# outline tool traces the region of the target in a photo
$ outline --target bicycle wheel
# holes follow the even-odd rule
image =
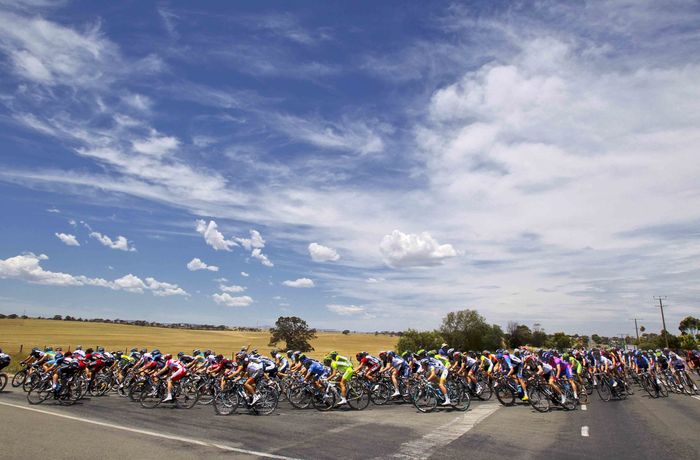
[[[139,401],[140,395],[143,389],[146,384],[146,380],[136,380],[130,387],[128,392],[128,396],[131,401],[135,402]]]
[[[31,375],[24,379],[23,384],[22,382],[22,387],[25,392],[29,392],[33,386],[34,387],[40,380],[41,382],[42,377],[39,372],[35,370]]]
[[[505,406],[513,406],[515,403],[515,394],[511,388],[504,383],[500,383],[500,384],[496,386],[495,391],[496,396],[500,403]]]
[[[63,385],[56,399],[59,401],[59,404],[69,406],[75,404],[80,397],[80,383],[72,379],[71,379]]]
[[[314,395],[312,399],[312,403],[315,408],[320,411],[327,411],[331,409],[335,406],[336,402],[336,398],[335,391],[325,391],[325,392]]]
[[[223,415],[225,416],[230,415],[236,411],[239,404],[238,392],[234,390],[227,390],[225,391],[217,391],[212,399],[212,404],[217,415]]]
[[[370,396],[362,384],[356,381],[349,381],[347,385],[347,398],[348,404],[352,409],[359,410],[364,410],[369,404],[370,400]]]
[[[550,403],[548,395],[540,388],[536,387],[535,389],[529,392],[528,396],[530,405],[537,411],[542,413],[550,411]]]
[[[201,383],[197,389],[198,394],[198,403],[202,405],[208,405],[212,403],[215,395],[215,391],[212,384],[208,382],[203,382],[205,383]]]
[[[260,415],[268,415],[272,413],[276,410],[279,400],[279,396],[276,390],[267,386],[264,386],[258,390],[259,398],[253,406],[254,413]]]
[[[564,404],[561,405],[565,410],[570,411],[576,409],[577,402],[574,396],[572,388],[568,384],[564,386],[563,390],[566,398]]]
[[[391,398],[392,390],[386,383],[369,383],[373,386],[370,392],[370,398],[373,404],[378,405],[383,405],[387,403]]]
[[[480,374],[476,380],[476,388],[475,393],[478,399],[485,401],[490,400],[493,394],[493,390],[487,378]]]
[[[631,383],[626,380],[624,380],[625,390],[626,394],[630,396],[634,394],[634,390]]]
[[[450,393],[451,403],[454,408],[459,411],[466,411],[470,408],[471,399],[469,395],[469,391],[465,388],[460,388],[453,393]]]
[[[587,404],[588,402],[588,395],[589,395],[587,386],[583,383],[578,381],[577,385],[579,401],[580,404]]]
[[[23,384],[27,376],[27,371],[26,367],[15,374],[12,379],[11,384],[13,388],[17,388]]]
[[[50,397],[53,392],[52,386],[50,380],[41,381],[35,385],[28,391],[27,396],[27,400],[29,404],[34,405],[40,404]]]
[[[311,398],[312,394],[305,384],[301,383],[300,384],[296,384],[290,387],[288,393],[288,400],[292,406],[298,409],[306,409],[310,407],[311,403]]]
[[[596,390],[601,400],[608,402],[612,397],[612,390],[607,380],[602,380],[598,382]]]
[[[193,382],[190,380],[188,380],[179,384],[179,388],[176,392],[178,396],[174,397],[176,406],[183,409],[190,409],[196,405],[198,401],[199,397],[199,393]]]
[[[152,409],[156,407],[161,403],[165,396],[165,390],[164,385],[160,384],[155,385],[151,384],[148,384],[143,386],[139,399],[141,406],[148,409]]]
[[[92,384],[89,388],[89,392],[91,396],[96,397],[102,396],[108,392],[111,387],[111,380],[109,375],[104,374],[100,374],[93,380]]]
[[[437,398],[434,392],[423,385],[419,385],[414,387],[411,395],[413,403],[418,410],[423,413],[432,412],[436,408],[438,403]]]

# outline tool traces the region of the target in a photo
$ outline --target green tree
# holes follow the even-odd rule
[[[597,334],[592,334],[591,339],[597,344],[601,344],[602,342],[602,337]]]
[[[439,331],[418,331],[413,329],[409,329],[402,334],[398,341],[397,348],[397,352],[402,353],[405,351],[410,351],[415,352],[420,349],[430,350],[433,349],[438,349],[445,340]]]
[[[529,327],[525,325],[521,325],[511,321],[509,322],[507,327],[508,333],[507,335],[508,343],[511,348],[515,348],[524,345],[530,344],[532,340],[532,332]]]
[[[540,329],[536,329],[532,334],[531,341],[530,339],[530,344],[535,347],[541,347],[545,345],[547,339],[547,335],[544,330]]]
[[[563,350],[571,347],[572,342],[569,336],[562,332],[558,332],[553,334],[549,337],[547,341],[547,345],[551,347],[559,350]]]
[[[679,325],[678,329],[684,334],[689,334],[692,336],[696,335],[700,329],[700,319],[690,316],[688,316],[682,320]]]
[[[505,341],[505,335],[501,327],[495,324],[488,326],[487,333],[483,337],[482,342],[479,347],[473,350],[485,349],[484,348],[492,350],[499,348],[507,348],[507,345]]]
[[[270,330],[271,335],[269,343],[270,346],[276,346],[280,341],[284,341],[287,349],[292,349],[307,352],[315,349],[308,343],[317,337],[315,329],[310,329],[306,321],[298,317],[294,316],[292,317],[279,317],[275,324],[275,327]]]
[[[492,337],[495,331],[488,325],[483,317],[475,310],[467,309],[448,313],[443,320],[440,331],[446,342],[452,347],[462,350],[477,350],[482,349],[486,336]],[[503,335],[501,330],[501,336]]]

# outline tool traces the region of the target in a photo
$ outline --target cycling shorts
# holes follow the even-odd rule
[[[568,365],[565,369],[565,373],[566,377],[570,379],[574,377],[573,376],[571,368]]]
[[[367,369],[367,373],[370,374],[371,374],[378,371],[382,366],[381,367],[381,363],[377,363],[373,365],[368,367]]]
[[[254,380],[257,384],[264,375],[264,371],[262,367],[247,372],[249,378]]]
[[[170,378],[172,382],[177,382],[187,374],[187,369],[183,368],[179,370],[172,374]]]
[[[344,372],[342,376],[342,380],[347,381],[351,379],[354,373],[353,368],[349,367]]]
[[[441,380],[446,380],[449,374],[449,369],[445,368],[441,371],[438,371],[436,368],[436,375],[438,375],[440,379]]]

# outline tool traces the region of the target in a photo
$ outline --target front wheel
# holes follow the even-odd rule
[[[596,388],[598,394],[601,400],[608,402],[612,397],[612,391],[610,386],[607,381],[603,381],[601,380]]]
[[[418,384],[413,390],[411,395],[413,403],[420,412],[425,413],[432,412],[437,406],[438,402],[435,393],[424,386]]]
[[[139,399],[141,406],[148,409],[152,409],[156,407],[161,403],[164,398],[165,391],[163,385],[155,385],[149,384],[144,386],[141,392]]]
[[[530,391],[528,396],[530,405],[537,411],[542,413],[550,411],[550,403],[548,395],[540,388],[535,388],[534,390]]]
[[[230,415],[235,412],[239,404],[239,399],[237,391],[220,391],[215,394],[212,400],[212,404],[217,415],[223,415],[225,416]]]
[[[11,384],[13,388],[16,388],[22,385],[26,379],[27,375],[27,370],[26,368],[21,370],[14,375],[12,379]]]
[[[392,390],[388,384],[381,382],[383,383],[369,383],[372,385],[372,389],[370,393],[370,398],[373,404],[378,405],[383,405],[387,403],[391,398]]]
[[[279,396],[276,390],[272,388],[268,387],[263,387],[258,390],[259,398],[253,406],[255,414],[262,415],[268,415],[272,413],[276,410],[279,400]]]
[[[495,389],[495,393],[497,398],[502,405],[507,406],[513,406],[515,403],[515,394],[510,387],[503,383],[500,383]]]
[[[469,394],[469,391],[465,388],[460,388],[450,395],[451,397],[452,406],[459,411],[466,411],[469,409],[471,401]]]
[[[363,386],[358,382],[349,381],[347,384],[347,400],[349,405],[352,409],[359,410],[363,410],[368,406],[370,401],[370,397]]]

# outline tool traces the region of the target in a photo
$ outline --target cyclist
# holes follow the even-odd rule
[[[377,375],[383,367],[380,359],[369,354],[368,352],[363,351],[356,354],[356,358],[360,366],[356,370],[357,375],[364,375],[370,382],[376,382]]]
[[[187,373],[187,370],[182,362],[177,359],[173,359],[172,354],[167,354],[162,356],[162,359],[165,363],[162,369],[154,373],[156,377],[160,376],[166,373],[170,373],[167,379],[167,395],[161,402],[167,402],[172,401],[172,397],[173,383],[178,381],[184,377]]]
[[[522,388],[523,394],[521,398],[522,401],[528,401],[529,399],[527,393],[526,381],[523,377],[523,372],[524,366],[523,361],[521,357],[521,352],[519,349],[515,349],[512,355],[504,355],[504,359],[509,356],[509,361],[510,369],[507,375],[509,377],[514,376]]]
[[[566,400],[565,395],[559,387],[555,382],[555,371],[553,367],[549,363],[550,354],[547,352],[542,354],[542,359],[537,361],[538,371],[536,373],[546,379],[547,383],[556,393],[560,395],[561,399],[561,405],[565,404]]]
[[[565,377],[569,382],[571,384],[574,396],[574,399],[578,400],[578,395],[576,383],[573,380],[573,376],[570,365],[567,361],[563,360],[556,355],[558,355],[556,352],[550,356],[550,365],[554,368],[556,372],[555,377],[555,381]]]
[[[271,352],[271,356],[272,356],[278,368],[277,372],[280,377],[286,377],[287,373],[290,368],[290,363],[288,357],[282,353],[281,353],[274,348]]]
[[[324,359],[324,364],[331,367],[331,373],[328,379],[331,380],[339,376],[340,376],[341,399],[337,404],[337,406],[341,406],[347,403],[347,391],[348,393],[347,383],[353,375],[354,372],[352,363],[348,358],[339,355],[337,352],[333,351]]]
[[[390,397],[397,397],[401,395],[399,388],[398,381],[399,376],[404,377],[408,377],[410,374],[410,370],[407,364],[403,358],[399,356],[393,351],[389,351],[387,354],[391,370],[391,377],[394,388],[394,392]]]
[[[51,372],[53,372],[52,379],[52,389],[57,390],[60,388],[58,381],[64,382],[66,377],[70,376],[80,369],[77,360],[72,357],[72,352],[68,351],[60,356],[52,366]]]
[[[435,358],[435,352],[431,351],[426,354],[423,351],[424,358],[421,359],[421,371],[424,371],[428,373],[427,381],[432,382],[438,382],[438,385],[445,399],[445,401],[441,404],[445,406],[451,405],[451,402],[445,384],[447,378],[449,374],[449,371],[442,361]]]
[[[245,351],[241,351],[236,354],[236,362],[238,366],[236,370],[229,374],[226,378],[234,378],[240,375],[247,377],[243,387],[250,398],[250,404],[254,405],[260,397],[256,392],[256,385],[263,376],[264,372],[262,363],[249,357]]]
[[[0,371],[9,365],[11,361],[11,357],[8,354],[4,353],[2,349],[0,347]]]

